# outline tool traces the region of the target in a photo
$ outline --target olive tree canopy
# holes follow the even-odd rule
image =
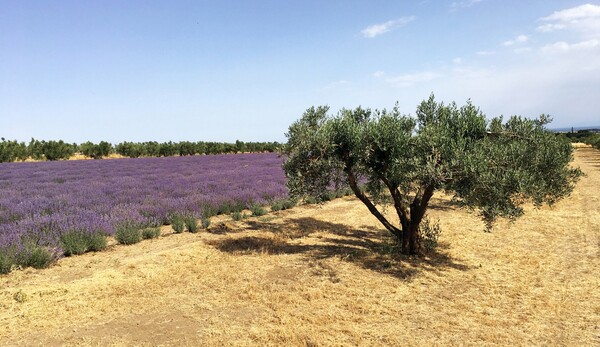
[[[572,158],[572,147],[544,127],[552,120],[545,114],[533,120],[514,115],[505,121],[500,117],[487,120],[484,114],[469,101],[463,106],[438,103],[432,95],[417,107],[416,117],[400,114],[397,104],[392,110],[342,109],[334,116],[328,114],[329,107],[311,107],[295,122],[290,126],[284,151],[287,157],[284,166],[291,195],[320,197],[333,185],[350,187],[356,196],[368,209],[401,243],[404,254],[420,253],[420,226],[434,192],[440,190],[452,195],[454,202],[478,212],[490,230],[498,217],[514,219],[523,214],[523,203],[531,202],[536,206],[551,205],[570,194],[581,171],[568,166]],[[397,221],[391,220],[381,212],[381,205],[392,205],[398,217]]]

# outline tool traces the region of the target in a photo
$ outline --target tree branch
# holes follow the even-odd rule
[[[359,188],[355,177],[350,167],[346,166],[344,170],[347,175],[349,184],[356,197],[364,204],[365,204],[371,213],[393,234],[400,239],[402,236],[402,232],[396,227],[389,222],[379,211],[373,204],[364,194]]]
[[[430,184],[419,190],[419,194],[415,195],[415,197],[410,207],[410,214],[411,218],[410,222],[413,223],[419,224],[424,216],[429,202],[435,190],[435,184]]]
[[[388,179],[381,174],[378,174],[379,177],[384,183],[388,188],[392,197],[396,211],[401,223],[404,232],[407,228],[410,221],[410,217],[406,207],[402,202],[402,198],[397,188],[392,186]]]
[[[528,141],[534,141],[534,139],[526,137],[523,136],[515,132],[503,131],[497,132],[487,131],[485,132],[487,136],[496,137],[505,136],[509,137],[516,138]]]

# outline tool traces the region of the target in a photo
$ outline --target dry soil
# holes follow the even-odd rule
[[[304,206],[236,222],[225,216],[214,220],[208,232],[173,234],[164,226],[163,237],[131,246],[111,245],[107,251],[62,259],[49,269],[16,271],[0,278],[0,345],[31,346],[199,346],[264,346],[469,346],[518,345],[537,346],[600,346],[600,151],[588,148],[577,149],[574,164],[586,172],[571,197],[550,208],[527,208],[526,215],[514,223],[501,222],[492,233],[484,233],[484,225],[475,215],[452,205],[446,197],[435,195],[429,217],[439,220],[443,230],[438,250],[422,258],[395,256],[387,233],[355,198],[342,198],[321,206]]]

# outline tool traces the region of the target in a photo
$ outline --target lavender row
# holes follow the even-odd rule
[[[166,224],[175,216],[187,215],[199,218],[203,216],[229,212],[255,204],[262,204],[287,197],[288,193],[285,184],[285,176],[281,167],[282,160],[274,153],[105,160],[101,161],[73,161],[26,163],[4,163],[0,165],[0,253],[10,251],[17,254],[27,251],[27,245],[48,247],[60,254],[60,237],[72,231],[113,235],[117,226],[126,223],[142,227]]]

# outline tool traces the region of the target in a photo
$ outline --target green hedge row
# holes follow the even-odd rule
[[[1,137],[0,148],[0,162],[6,162],[23,161],[30,158],[36,160],[56,160],[67,159],[77,152],[89,158],[100,159],[114,153],[130,158],[145,157],[157,157],[211,154],[270,152],[278,151],[281,145],[277,142],[244,142],[239,140],[234,143],[216,142],[191,142],[187,141],[179,142],[168,142],[160,143],[155,141],[143,142],[123,142],[113,146],[110,142],[102,141],[96,144],[88,141],[79,145],[75,143],[71,144],[63,141],[48,141],[32,139],[29,143],[6,140]]]

